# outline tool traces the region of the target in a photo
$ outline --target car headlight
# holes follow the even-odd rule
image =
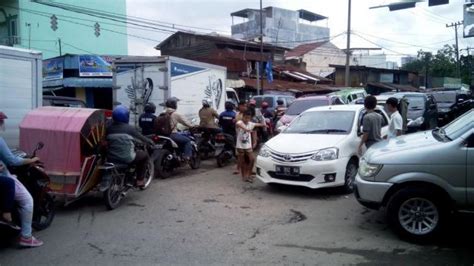
[[[414,120],[409,121],[407,125],[410,126],[421,126],[424,122],[424,118],[422,117],[420,117]]]
[[[265,146],[264,146],[260,149],[259,156],[264,157],[266,158],[270,156],[270,153],[269,149]]]
[[[319,161],[325,161],[334,160],[338,159],[338,149],[336,148],[329,148],[327,149],[321,150],[315,153],[311,158],[312,160]]]
[[[362,159],[359,165],[359,174],[362,178],[366,179],[375,177],[381,169],[382,167],[382,165],[374,164],[370,164],[364,159]]]

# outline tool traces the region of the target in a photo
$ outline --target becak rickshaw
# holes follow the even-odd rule
[[[64,200],[66,205],[80,198],[93,189],[104,193],[105,205],[110,209],[116,208],[129,189],[133,188],[128,181],[136,178],[136,172],[133,166],[110,162],[106,161],[105,139],[107,119],[111,115],[104,110],[84,108],[42,107],[28,113],[20,125],[20,147],[24,150],[29,150],[39,142],[44,143],[44,147],[38,154],[44,163],[45,169],[51,180],[50,187],[53,195]],[[145,189],[149,185],[154,174],[153,164],[151,160],[146,169],[147,177]]]

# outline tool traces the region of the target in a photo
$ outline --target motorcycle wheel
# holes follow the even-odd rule
[[[152,160],[150,159],[148,162],[145,177],[145,183],[144,187],[140,187],[140,190],[146,190],[150,185],[155,175],[155,168]]]
[[[199,153],[195,150],[193,148],[193,151],[191,159],[189,163],[189,164],[192,169],[196,169],[200,168],[201,160]]]
[[[55,216],[56,210],[56,208],[54,200],[52,196],[48,194],[45,194],[44,198],[42,200],[39,204],[40,204],[39,208],[35,211],[34,216],[33,214],[32,226],[34,229],[39,231],[48,228],[51,224]]]
[[[109,187],[104,193],[103,195],[105,200],[105,204],[108,210],[112,210],[118,207],[123,197],[122,192],[124,185],[124,179],[120,176],[122,175],[114,174],[112,176],[111,183]]]
[[[162,149],[159,153],[155,162],[155,166],[154,170],[156,175],[161,178],[164,179],[169,178],[172,174],[173,168],[171,167],[171,163],[167,158],[171,153],[167,150]]]

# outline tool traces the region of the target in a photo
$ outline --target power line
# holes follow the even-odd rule
[[[69,46],[83,52],[85,52],[89,54],[96,54],[96,53],[85,50],[81,48],[80,48],[68,43],[62,42],[63,45]]]
[[[433,49],[433,47],[429,47],[429,46],[447,42],[455,40],[454,38],[447,40],[437,42],[433,43],[420,45],[402,42],[389,39],[372,35],[370,34],[358,31],[355,32],[357,32],[364,35],[382,40],[389,42],[406,45],[407,46],[422,48],[429,49]]]
[[[408,54],[400,53],[400,52],[387,48],[366,38],[357,33],[355,33],[353,34],[368,42],[388,51],[390,51],[397,54],[402,55],[410,55]]]

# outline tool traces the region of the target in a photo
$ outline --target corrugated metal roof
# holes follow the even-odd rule
[[[336,91],[331,87],[326,85],[301,83],[288,81],[279,80],[275,80],[271,83],[264,79],[264,90],[292,91],[309,92],[328,93]],[[257,88],[257,80],[255,79],[245,77],[241,78],[247,86]]]
[[[323,45],[327,43],[329,41],[324,41],[322,42],[316,42],[304,44],[298,46],[287,52],[285,55],[286,58],[293,57],[299,57],[304,55]]]

